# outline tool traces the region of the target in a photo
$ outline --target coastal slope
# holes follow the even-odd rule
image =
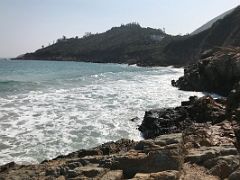
[[[42,48],[33,53],[28,53],[18,57],[15,59],[36,60],[62,60],[79,61],[101,63],[117,63],[136,64],[142,66],[165,66],[169,65],[182,66],[196,62],[200,58],[200,54],[205,50],[216,47],[236,46],[240,46],[240,7],[237,7],[222,19],[220,19],[213,24],[211,28],[194,35],[176,36],[167,35],[162,29],[143,28],[138,23],[132,23],[118,27],[115,27],[103,33],[97,34],[87,34],[81,38],[72,38],[68,39],[64,37],[60,39],[54,44],[44,48]]]

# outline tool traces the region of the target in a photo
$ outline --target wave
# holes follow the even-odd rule
[[[11,94],[13,92],[23,92],[33,90],[37,88],[38,86],[39,88],[39,83],[35,82],[18,81],[14,80],[0,80],[0,93],[6,93]]]

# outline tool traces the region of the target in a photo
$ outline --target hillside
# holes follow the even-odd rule
[[[110,63],[126,63],[133,64],[137,63],[140,64],[146,61],[153,62],[157,60],[164,63],[160,56],[158,58],[158,50],[160,49],[172,39],[170,35],[168,35],[159,29],[145,28],[141,27],[139,24],[133,23],[128,24],[119,27],[115,27],[103,33],[99,34],[89,34],[81,38],[61,39],[56,44],[40,49],[33,53],[29,53],[17,58],[20,59],[30,59],[53,60],[64,60],[83,61],[87,62]]]
[[[211,28],[204,31],[198,34],[191,36],[186,36],[174,41],[170,42],[165,48],[163,53],[168,59],[168,64],[181,65],[190,64],[195,62],[200,59],[200,54],[206,50],[217,47],[240,46],[240,5],[235,10],[224,18],[217,21],[213,24]]]
[[[182,66],[196,62],[200,58],[200,54],[204,51],[215,47],[240,46],[240,7],[237,7],[230,13],[223,18],[215,22],[212,27],[199,33],[194,35],[178,36],[172,36],[159,29],[145,28],[136,23],[132,23],[118,27],[115,27],[101,34],[89,34],[81,38],[62,39],[50,46],[40,49],[33,53],[29,53],[17,58],[18,59],[58,60],[65,60],[91,62],[104,63],[118,63],[137,64],[141,66],[164,66],[169,65]]]
[[[194,35],[199,33],[212,27],[213,24],[217,21],[224,18],[225,17],[229,14],[233,12],[235,8],[231,9],[216,17],[206,23],[191,33],[191,35]]]

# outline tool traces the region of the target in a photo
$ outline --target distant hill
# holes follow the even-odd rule
[[[199,33],[212,27],[213,24],[217,21],[224,18],[225,16],[233,12],[235,8],[234,8],[230,10],[229,10],[226,12],[216,17],[200,27],[191,33],[191,35],[194,35]]]
[[[182,66],[196,62],[199,58],[201,53],[206,50],[216,47],[236,46],[240,46],[240,7],[237,7],[222,19],[218,20],[212,24],[211,28],[205,30],[195,35],[177,36],[170,36],[160,29],[144,28],[136,23],[132,23],[118,27],[115,27],[103,33],[97,34],[88,34],[81,38],[60,39],[58,42],[50,46],[40,49],[33,53],[28,53],[16,59],[59,60],[65,60],[91,62],[102,63],[118,63],[137,64],[143,66],[165,66],[169,65]]]
[[[20,59],[30,59],[53,60],[64,60],[83,61],[87,62],[110,63],[125,63],[134,64],[136,63],[141,64],[141,62],[161,61],[161,57],[159,58],[157,57],[158,55],[157,51],[167,44],[173,37],[164,32],[160,29],[144,28],[136,23],[129,23],[131,24],[122,25],[119,27],[115,27],[103,33],[97,34],[88,34],[81,38],[72,38],[68,39],[64,38],[59,40],[56,44],[40,49],[33,53],[28,53],[17,58]]]

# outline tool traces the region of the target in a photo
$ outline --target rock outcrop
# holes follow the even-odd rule
[[[177,87],[183,90],[205,91],[217,93],[222,95],[227,96],[237,83],[240,82],[240,47],[232,47],[230,48],[216,48],[205,52],[201,55],[201,59],[196,63],[185,68],[184,71],[184,76],[175,81],[173,79],[172,84]]]
[[[206,96],[201,98],[194,97],[190,97],[189,100],[190,101],[182,102],[182,106],[174,108],[170,108],[166,109],[167,108],[151,110],[146,112],[142,123],[139,128],[145,138],[151,138],[159,135],[173,133],[181,132],[187,127],[193,123],[207,123],[215,124],[221,122],[226,119],[226,99],[218,100],[214,100],[211,96]]]

